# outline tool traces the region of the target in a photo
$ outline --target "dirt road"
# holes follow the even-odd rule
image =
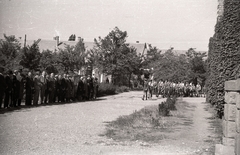
[[[192,123],[184,128],[180,128],[179,131],[175,132],[176,136],[174,139],[165,139],[162,143],[150,145],[139,141],[133,142],[131,144],[122,142],[117,142],[102,136],[100,136],[105,130],[106,122],[112,121],[122,115],[127,115],[148,105],[158,104],[164,99],[154,99],[150,101],[142,101],[141,98],[142,92],[129,92],[111,96],[104,97],[96,101],[62,104],[36,107],[32,108],[24,108],[9,112],[1,111],[0,118],[0,154],[16,154],[20,155],[35,154],[62,154],[97,155],[101,154],[114,155],[144,155],[148,154],[165,155],[205,154],[209,151],[204,152],[203,150],[210,149],[213,145],[209,145],[209,140],[215,136],[215,130],[212,126],[210,121],[211,113],[206,111],[207,103],[201,103],[206,100],[203,98],[183,98],[188,102],[193,105],[188,114],[191,118]]]

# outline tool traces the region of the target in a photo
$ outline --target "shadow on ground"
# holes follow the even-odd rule
[[[33,105],[30,106],[22,105],[19,107],[11,107],[6,109],[2,108],[0,110],[0,114],[2,114],[14,112],[30,111],[30,109],[42,107],[46,107],[60,105],[78,104],[80,103],[93,102],[104,100],[106,100],[106,98],[98,98],[94,100],[81,101],[69,102],[62,102],[64,103],[58,102],[53,103],[47,104],[49,103],[45,104]]]

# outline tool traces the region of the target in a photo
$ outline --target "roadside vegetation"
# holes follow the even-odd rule
[[[99,98],[100,96],[113,95],[118,93],[129,92],[130,90],[130,88],[126,86],[116,86],[112,84],[106,83],[101,83],[99,84],[98,93]]]
[[[179,123],[179,118],[181,118],[187,106],[186,102],[177,101],[176,98],[169,98],[164,102],[158,105],[147,106],[142,109],[131,114],[126,116],[121,116],[116,120],[108,123],[106,132],[102,136],[106,136],[115,140],[128,141],[135,141],[156,142],[167,138],[165,132],[172,132]]]
[[[137,142],[144,146],[151,146],[155,144],[159,144],[163,143],[167,140],[172,141],[175,143],[179,143],[179,145],[182,145],[182,140],[187,137],[188,138],[194,134],[198,135],[199,128],[199,124],[194,124],[195,119],[192,114],[195,111],[196,105],[186,102],[179,98],[167,98],[167,100],[158,105],[153,105],[147,106],[142,109],[135,111],[129,115],[121,116],[115,120],[110,122],[106,122],[106,131],[99,136],[104,136],[117,142],[124,144],[134,144]],[[214,147],[216,143],[221,143],[222,128],[221,123],[221,119],[217,118],[215,112],[214,107],[209,104],[205,103],[198,103],[200,104],[204,104],[205,108],[204,110],[210,112],[211,116],[206,118],[210,125],[208,129],[211,135],[203,139],[205,140],[199,140],[197,136],[192,136],[193,140],[200,144],[204,143],[204,146],[197,146],[194,142],[193,146],[199,148],[199,153],[214,154]],[[189,129],[189,135],[187,134]]]

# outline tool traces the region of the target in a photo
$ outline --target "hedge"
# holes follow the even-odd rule
[[[214,36],[210,39],[209,43],[208,60],[208,76],[206,84],[207,88],[207,102],[209,102],[216,107],[217,112],[220,119],[223,115],[224,95],[224,82],[230,80],[235,79],[238,77],[240,69],[240,10],[240,0],[224,0],[224,10],[223,15],[217,23],[215,27],[215,32]]]

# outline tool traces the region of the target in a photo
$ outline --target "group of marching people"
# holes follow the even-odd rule
[[[145,79],[144,82],[144,88],[143,100],[145,99],[152,98],[153,94],[156,94],[156,98],[157,97],[161,95],[164,99],[164,97],[174,97],[172,96],[181,97],[199,97],[203,95],[205,97],[203,89],[200,84],[195,85],[191,83],[185,82],[187,83],[180,82],[176,83],[168,81],[159,81],[157,82],[152,79]]]
[[[172,96],[179,97],[199,97],[203,95],[205,98],[205,93],[204,87],[202,87],[199,83],[196,85],[186,82],[187,83],[179,82],[177,83],[168,81],[168,80],[163,81],[163,80],[158,81],[154,81],[153,74],[150,69],[143,69],[143,73],[142,77],[144,81],[143,86],[143,95],[142,100],[146,100],[150,98],[152,98],[153,94],[156,94],[156,97],[160,96],[165,97],[174,97]]]
[[[98,87],[98,79],[91,76],[90,75],[86,76],[82,76],[75,74],[64,74],[54,75],[54,73],[48,74],[44,71],[40,72],[36,72],[33,76],[32,72],[30,72],[26,75],[23,74],[21,70],[15,70],[14,72],[10,70],[5,74],[3,76],[3,71],[1,68],[0,77],[0,108],[17,107],[23,105],[22,101],[25,100],[25,105],[27,106],[43,104],[49,104],[57,102],[66,103],[66,102],[81,101],[96,99],[97,95]]]

